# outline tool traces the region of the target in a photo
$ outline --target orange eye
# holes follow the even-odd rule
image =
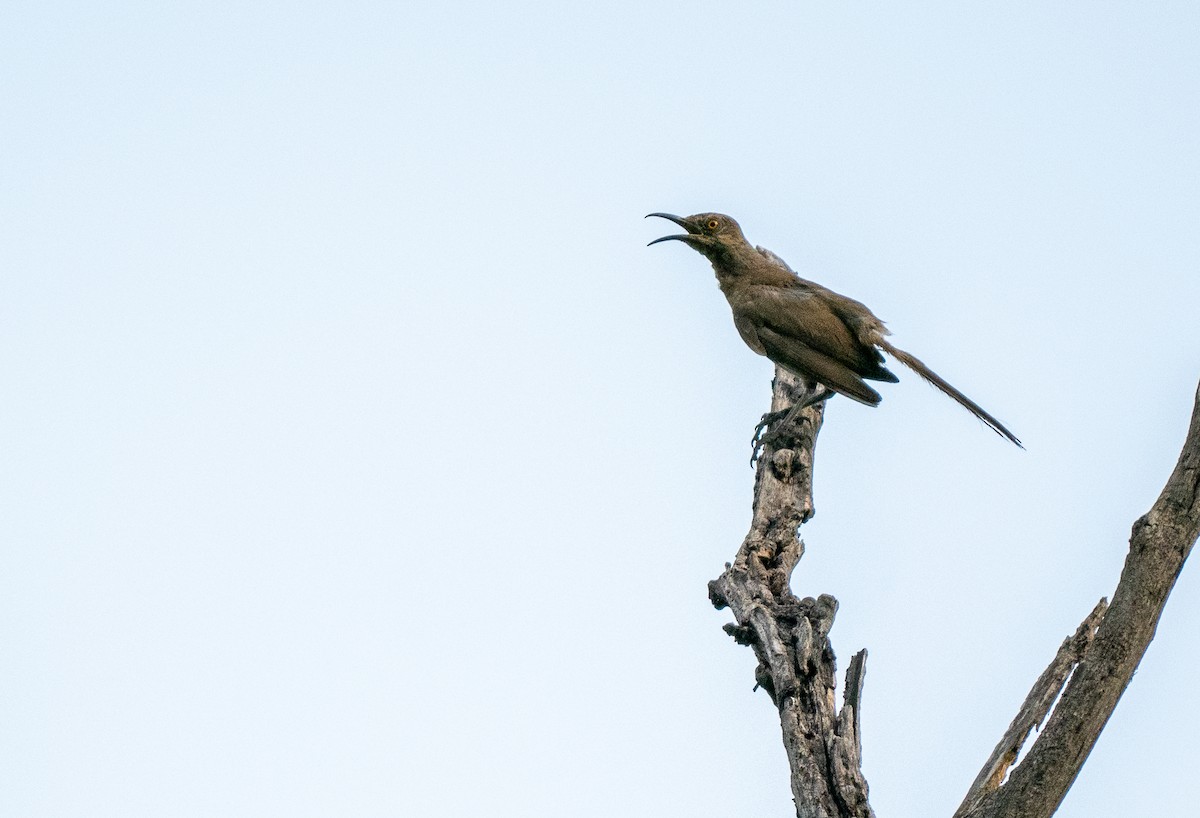
[[[710,230],[715,230],[719,226],[719,222],[715,219],[712,219],[707,222],[707,228]]]

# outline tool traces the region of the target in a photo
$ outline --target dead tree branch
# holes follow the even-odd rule
[[[814,446],[823,419],[823,403],[805,409],[797,425],[766,448],[757,466],[751,527],[734,560],[709,587],[710,599],[718,609],[729,607],[736,621],[724,627],[739,643],[752,646],[759,663],[754,676],[779,710],[797,818],[873,818],[861,765],[859,718],[866,650],[855,655],[847,672],[843,706],[835,705],[835,656],[827,637],[839,604],[832,596],[798,599],[790,590],[790,576],[805,551],[796,529],[813,516],[812,473]],[[1090,752],[1153,637],[1166,600],[1200,532],[1200,388],[1179,462],[1153,508],[1134,524],[1129,553],[1111,604],[1102,600],[1063,645],[1036,683],[953,818],[1048,818],[1055,812]],[[772,412],[791,406],[803,385],[778,366],[773,384]],[[1017,759],[1031,731],[1045,720],[1046,725],[1022,762]]]
[[[796,528],[813,516],[812,489],[813,452],[823,416],[823,403],[805,409],[792,433],[767,446],[757,464],[752,525],[732,564],[708,588],[714,606],[731,610],[737,622],[725,628],[738,642],[752,647],[758,660],[756,679],[778,708],[791,772],[791,783],[798,818],[868,818],[873,815],[867,800],[867,785],[861,771],[861,750],[858,718],[866,652],[857,653],[848,670],[843,707],[838,711],[834,698],[836,662],[828,637],[838,605],[832,596],[798,599],[790,590],[790,576],[805,550]],[[773,385],[772,412],[792,406],[802,385],[789,373],[777,367]]]
[[[1064,641],[1054,659],[1034,685],[1013,721],[972,785],[967,796],[953,818],[962,818],[978,808],[986,796],[999,788],[1004,781],[1009,770],[1018,758],[1020,750],[1031,731],[1042,724],[1095,635],[1096,629],[1108,606],[1107,599],[1101,599],[1073,636]]]
[[[957,814],[961,818],[1048,818],[1054,813],[1077,776],[1153,638],[1163,607],[1200,532],[1200,391],[1198,387],[1188,433],[1176,467],[1150,511],[1134,523],[1127,557],[1118,586],[1106,611],[1100,611],[1093,638],[1084,642],[1070,681],[1025,760],[1010,772],[1007,782],[977,780]],[[1080,630],[1088,628],[1097,616],[1096,610]],[[1020,741],[1011,747],[1014,759]],[[987,766],[979,777],[986,778]]]

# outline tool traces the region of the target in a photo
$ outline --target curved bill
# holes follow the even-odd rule
[[[649,242],[647,246],[651,246],[658,243],[673,240],[686,241],[692,238],[691,233],[691,228],[684,218],[673,214],[658,212],[648,214],[645,218],[656,217],[663,218],[673,222],[689,231],[689,234],[676,234],[662,237],[653,241]]]
[[[679,216],[673,214],[658,212],[652,212],[643,218],[657,217],[666,219],[673,222],[682,227],[688,230],[688,225],[685,219]]]
[[[692,236],[685,234],[673,234],[656,239],[648,243],[647,246],[651,246],[658,243],[673,240],[686,241],[692,238]]]

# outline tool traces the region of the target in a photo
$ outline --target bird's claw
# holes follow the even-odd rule
[[[770,427],[774,424],[785,419],[789,415],[790,409],[765,413],[755,427],[752,439],[752,456],[750,462],[752,468],[757,462],[761,452],[764,447],[773,443],[781,436],[782,428],[772,430]]]
[[[788,415],[790,410],[781,410],[763,414],[760,420],[756,425],[754,430],[753,441],[757,443],[766,430],[773,424],[783,419]]]

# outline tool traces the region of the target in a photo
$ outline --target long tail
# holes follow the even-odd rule
[[[1019,447],[1024,448],[1020,440],[998,420],[930,369],[921,361],[907,352],[893,346],[884,339],[880,339],[877,343],[886,352],[912,370],[928,382],[972,413],[994,431]]]

